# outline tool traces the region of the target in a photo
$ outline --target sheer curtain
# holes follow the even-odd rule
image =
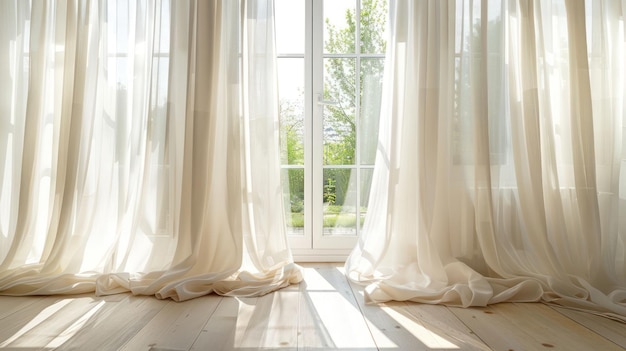
[[[0,3],[0,177],[0,294],[20,295],[96,292],[102,295],[127,291],[181,301],[213,292],[229,295],[261,295],[302,279],[286,243],[280,183],[277,100],[272,0],[202,1],[119,0],[115,1],[59,0],[14,1]]]
[[[626,143],[624,137],[625,70],[624,1],[543,1],[523,0],[497,1],[422,1],[396,0],[391,8],[392,33],[388,47],[379,144],[368,213],[362,237],[345,266],[350,279],[367,284],[366,297],[369,301],[406,300],[467,306],[477,306],[506,301],[543,301],[589,310],[626,320]]]

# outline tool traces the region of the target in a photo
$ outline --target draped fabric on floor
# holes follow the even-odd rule
[[[181,301],[213,292],[226,295],[259,296],[302,279],[287,247],[280,182],[277,98],[272,0],[160,1],[16,0],[0,2],[0,294],[23,295],[96,292],[103,295],[128,291]]]
[[[626,45],[624,35],[626,1],[509,0],[505,1],[426,1],[396,0],[391,8],[391,36],[388,44],[378,149],[367,219],[361,239],[345,265],[350,279],[366,284],[366,298],[370,301],[404,300],[465,306],[479,306],[506,301],[542,301],[589,310],[626,320],[626,197],[625,86]]]

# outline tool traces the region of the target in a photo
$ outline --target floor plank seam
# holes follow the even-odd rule
[[[213,310],[209,315],[201,328],[190,345],[188,349],[189,350],[193,349],[206,327],[211,321],[214,315],[218,310],[223,302],[225,298],[224,296],[220,296],[219,301]],[[234,297],[229,297],[232,298],[236,298]]]
[[[20,309],[16,309],[12,311],[12,312],[1,317],[0,320],[7,319],[20,312],[23,308],[27,308],[42,300],[48,296],[28,296],[28,298],[32,298],[32,301],[29,299],[28,303],[23,306],[22,305]],[[19,296],[5,295],[0,295],[0,297],[17,298],[21,297]]]
[[[380,348],[376,340],[375,336],[365,315],[365,313],[362,308],[360,304],[358,303],[357,299],[362,297],[356,295],[354,289],[349,278],[348,278],[346,274],[343,275],[343,276],[347,283],[351,293],[353,297],[361,315],[364,321],[369,333],[372,340],[376,346],[376,350],[380,351]]]
[[[133,339],[143,331],[145,327],[156,318],[159,314],[162,311],[170,304],[176,302],[172,301],[167,301],[169,302],[164,304],[154,313],[153,313],[152,317],[146,321],[145,322],[143,326],[135,332],[135,333],[132,337],[128,337],[126,341],[118,347],[120,348],[118,349],[124,349],[128,344],[132,342]],[[135,296],[139,296],[137,295],[132,294],[124,299],[124,302],[128,301],[130,297]],[[151,298],[157,298],[153,296],[152,296]]]
[[[596,331],[592,329],[586,325],[568,315],[563,313],[557,309],[555,305],[546,303],[543,304],[560,315],[565,317],[588,330],[593,333],[601,337],[607,341],[612,343],[621,348],[624,349],[624,347],[615,341]],[[589,313],[590,315],[597,316],[601,318],[605,318],[606,317],[596,315],[596,314],[575,309],[571,309],[567,307],[559,306],[558,307],[566,309],[573,311],[578,311],[582,313]],[[608,318],[609,320],[623,324],[626,324],[620,320],[616,320],[614,319]]]
[[[300,350],[301,348],[300,341],[301,343],[301,334],[302,332],[301,327],[302,329],[301,322],[301,315],[302,311],[301,307],[303,295],[303,285],[305,284],[304,279],[302,281],[298,283],[298,299],[297,310],[298,316],[297,321],[298,321],[297,325],[296,346],[296,350]]]
[[[485,340],[477,333],[464,321],[455,314],[454,313],[447,305],[442,305],[445,309],[453,315],[456,316],[457,320],[469,330],[470,334],[475,337],[486,346],[491,350],[493,350]]]

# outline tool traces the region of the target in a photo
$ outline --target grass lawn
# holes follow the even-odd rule
[[[356,215],[353,213],[334,213],[324,212],[324,227],[354,227],[356,223]],[[300,227],[300,228],[304,226],[304,213],[291,213],[291,223],[288,223],[288,226],[293,227]],[[365,213],[361,213],[360,224],[363,225]]]

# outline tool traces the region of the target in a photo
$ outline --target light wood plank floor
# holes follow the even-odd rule
[[[626,350],[626,324],[585,313],[538,304],[505,303],[482,308],[466,309],[397,302],[380,305],[363,305],[362,288],[347,282],[340,264],[304,264],[305,282],[259,298],[231,298],[211,295],[182,303],[148,297],[132,296],[128,294],[103,297],[88,295],[65,297],[0,297],[0,348],[18,350],[241,350],[269,349],[276,350],[522,350]]]

